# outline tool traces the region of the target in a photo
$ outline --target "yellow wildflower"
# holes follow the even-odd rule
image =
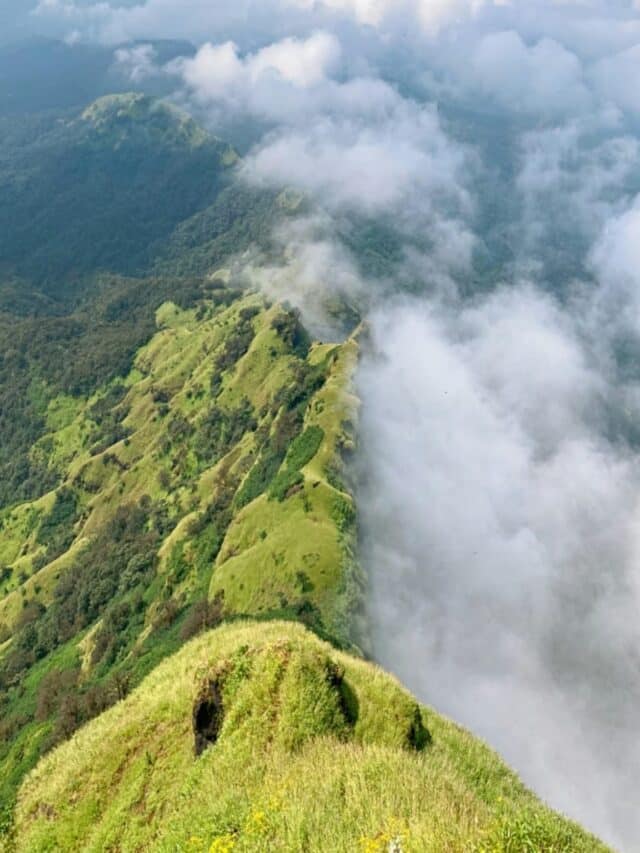
[[[247,821],[245,829],[248,834],[255,835],[264,835],[268,829],[268,819],[266,813],[263,811],[259,810],[251,813]]]
[[[214,839],[209,849],[209,853],[232,853],[236,844],[236,840],[234,836],[230,834],[219,836]]]
[[[361,853],[403,853],[403,842],[408,838],[408,831],[405,824],[393,817],[387,821],[386,828],[373,837],[368,837],[364,836],[359,839]]]
[[[283,804],[282,798],[276,795],[271,797],[268,803],[268,809],[271,811],[276,811],[280,810]]]

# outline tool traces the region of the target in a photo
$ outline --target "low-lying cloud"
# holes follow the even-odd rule
[[[428,701],[482,735],[520,769],[526,781],[551,802],[630,850],[640,831],[634,795],[640,758],[636,712],[640,698],[640,577],[640,468],[636,456],[604,435],[611,398],[609,364],[598,365],[578,323],[552,299],[524,285],[501,290],[473,306],[446,306],[402,301],[373,315],[372,321],[374,355],[362,367],[364,481],[362,509],[363,548],[372,577],[376,655]],[[632,386],[625,397],[638,418],[638,387]]]
[[[318,32],[305,39],[287,38],[267,46],[245,57],[240,57],[238,46],[231,41],[221,45],[205,44],[194,57],[178,62],[176,70],[181,72],[185,82],[202,101],[227,101],[231,107],[238,97],[242,98],[240,108],[250,107],[256,88],[266,81],[280,82],[305,89],[324,81],[340,60],[341,46],[336,38],[325,32]]]

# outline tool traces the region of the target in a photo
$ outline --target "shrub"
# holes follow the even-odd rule
[[[312,593],[315,587],[313,583],[307,573],[303,571],[298,571],[296,574],[296,579],[300,587],[300,591],[304,594]]]
[[[287,347],[297,355],[300,359],[306,359],[311,345],[311,340],[306,330],[301,322],[300,313],[297,309],[292,309],[285,312],[279,313],[272,322],[272,327],[276,332]]]
[[[287,455],[286,461],[287,467],[293,470],[299,470],[309,463],[316,455],[324,439],[325,434],[321,427],[313,425],[306,429],[293,441]]]
[[[334,500],[331,512],[331,517],[336,524],[340,531],[344,533],[354,525],[356,516],[355,509],[352,502],[347,498],[341,495],[337,495]]]
[[[235,501],[239,509],[250,503],[266,491],[280,468],[284,454],[275,452],[271,448],[267,448],[251,470],[238,493]]]
[[[298,362],[294,368],[294,374],[290,382],[278,392],[274,400],[274,406],[276,411],[282,406],[289,410],[299,410],[304,411],[310,399],[324,384],[326,380],[326,368],[322,365],[310,365],[305,362]]]
[[[41,722],[47,719],[57,710],[63,696],[77,687],[79,673],[77,669],[63,671],[53,670],[48,672],[42,679],[39,685],[37,696],[36,719]]]
[[[171,598],[160,603],[157,608],[152,624],[152,629],[156,631],[168,628],[173,624],[179,615],[180,609],[178,603],[175,599]]]
[[[304,482],[304,478],[300,471],[285,469],[278,474],[274,479],[269,489],[269,498],[277,500],[281,502],[290,496],[293,491],[299,491],[298,487]]]
[[[194,441],[194,449],[202,468],[208,467],[228,453],[230,449],[238,443],[245,433],[256,429],[257,425],[252,406],[249,400],[244,398],[236,409],[229,412],[215,405],[211,407],[199,421],[196,426],[196,435]]]
[[[298,491],[304,479],[300,469],[306,465],[316,454],[324,438],[324,431],[318,426],[313,426],[308,428],[294,439],[289,448],[285,461],[285,468],[276,475],[269,488],[269,498],[282,502],[293,493]]]
[[[44,556],[45,565],[66,551],[73,541],[74,537],[74,527],[77,516],[77,497],[72,488],[64,487],[57,492],[52,510],[41,520],[37,535],[37,542],[48,547]]]
[[[251,323],[251,317],[254,315],[241,317],[239,323],[233,331],[226,337],[224,346],[215,361],[215,368],[217,372],[222,372],[228,369],[237,363],[248,351],[255,336],[255,332]]]
[[[185,641],[204,631],[215,627],[221,622],[224,617],[224,592],[220,591],[215,597],[212,602],[205,598],[196,602],[192,605],[182,626],[180,633],[180,640]]]

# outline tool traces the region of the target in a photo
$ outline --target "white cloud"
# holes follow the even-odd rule
[[[114,61],[116,69],[135,85],[138,85],[149,78],[157,75],[159,71],[156,61],[157,55],[152,45],[144,44],[115,50]]]
[[[613,102],[622,109],[635,115],[640,114],[640,43],[622,52],[603,58],[592,69],[592,77],[597,90],[602,97]]]
[[[602,328],[610,326],[640,335],[640,198],[638,196],[626,211],[608,220],[591,252],[590,261],[601,285],[596,304],[593,323]]]
[[[474,17],[484,8],[504,5],[503,0],[263,0],[259,3],[248,0],[238,0],[234,4],[213,0],[190,0],[177,4],[172,0],[149,0],[125,7],[113,5],[103,1],[86,5],[72,0],[40,0],[35,13],[42,18],[52,20],[57,18],[83,25],[90,34],[111,43],[128,39],[158,37],[168,34],[202,42],[202,32],[219,33],[228,28],[238,27],[254,33],[261,30],[275,34],[278,20],[301,13],[317,23],[332,18],[351,18],[360,23],[376,27],[403,25],[412,21],[430,35],[435,35],[442,27]]]
[[[637,291],[640,299],[640,198],[637,198],[627,211],[607,223],[600,238],[593,251],[592,260],[601,278],[623,282],[628,282],[631,288]]]
[[[298,7],[309,10],[316,10],[324,8],[352,15],[361,23],[375,26],[380,24],[390,8],[390,0],[286,0],[291,7]]]
[[[582,65],[576,56],[551,39],[544,39],[528,47],[519,34],[513,31],[493,33],[483,38],[477,46],[471,62],[471,78],[480,91],[490,96],[506,107],[517,112],[551,115],[568,115],[582,112],[591,105],[590,95],[583,81]]]
[[[355,301],[361,306],[366,303],[370,285],[364,282],[353,260],[336,239],[335,226],[331,218],[325,215],[315,214],[289,220],[275,229],[274,238],[284,251],[283,261],[277,265],[262,258],[250,259],[243,267],[243,273],[248,276],[252,284],[258,287],[272,299],[289,302],[303,312],[306,326],[321,340],[332,339],[336,334],[336,322],[328,313],[327,308],[337,298]]]
[[[435,34],[441,27],[472,18],[485,8],[498,7],[509,4],[501,0],[419,0],[417,6],[419,19],[428,33]]]
[[[368,212],[397,210],[406,204],[405,217],[435,212],[440,204],[459,208],[468,199],[457,178],[462,174],[464,156],[443,134],[436,115],[432,110],[409,106],[399,100],[394,111],[381,123],[362,122],[349,118],[316,120],[308,127],[284,131],[266,139],[248,160],[245,171],[250,178],[274,185],[291,184],[315,195],[331,207],[350,207]]]
[[[254,98],[255,89],[263,84],[284,82],[301,89],[319,84],[336,68],[340,59],[340,44],[334,36],[319,31],[304,40],[290,38],[274,43],[246,57],[241,57],[238,46],[231,42],[219,45],[208,43],[202,46],[194,57],[181,60],[173,66],[201,101],[223,100],[233,103],[240,96],[244,105],[247,100]]]
[[[247,181],[274,187],[291,186],[306,193],[332,211],[348,209],[367,214],[394,214],[396,225],[413,232],[432,233],[442,247],[438,255],[442,259],[455,234],[465,230],[457,222],[470,214],[472,207],[464,176],[468,166],[466,149],[453,144],[442,128],[436,109],[406,98],[385,81],[370,77],[334,79],[344,54],[338,39],[320,31],[305,40],[289,39],[276,42],[254,53],[241,56],[236,44],[204,45],[194,57],[173,62],[168,69],[184,81],[189,95],[212,110],[251,116],[276,125],[244,160],[243,173]],[[463,267],[470,257],[467,238],[465,255],[450,259],[452,266]]]
[[[617,843],[639,837],[638,814],[618,793],[633,784],[640,755],[634,734],[640,690],[637,672],[639,585],[640,474],[636,460],[601,436],[599,421],[608,382],[585,349],[578,323],[554,301],[527,287],[503,290],[471,306],[458,305],[446,311],[417,302],[384,307],[372,319],[374,350],[362,368],[358,386],[363,397],[362,438],[368,473],[360,495],[364,556],[373,581],[376,654],[430,703],[472,727],[497,747],[542,795]]]
[[[499,0],[288,0],[289,5],[318,10],[324,8],[352,16],[359,22],[372,26],[379,27],[389,22],[408,21],[412,20],[418,22],[428,34],[436,34],[442,27],[475,16],[483,7],[505,5]]]
[[[573,240],[573,245],[566,245],[566,251],[577,257],[586,252],[609,218],[625,205],[627,193],[640,166],[640,144],[637,138],[625,131],[617,111],[605,110],[573,119],[559,125],[527,132],[521,138],[521,168],[514,183],[523,207],[519,223],[522,259],[540,258],[561,234],[564,241]]]
[[[284,79],[300,87],[308,87],[321,82],[335,69],[340,59],[341,48],[337,39],[328,33],[319,32],[304,40],[300,40],[289,38],[264,48],[250,58],[248,62],[248,69],[253,83],[262,74],[276,72]]]

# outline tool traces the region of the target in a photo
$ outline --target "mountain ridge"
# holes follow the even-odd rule
[[[0,438],[5,483],[0,495],[0,842],[7,850],[102,849],[136,850],[165,837],[169,849],[324,849],[319,827],[324,823],[335,849],[402,850],[439,849],[489,851],[605,849],[593,837],[543,807],[483,744],[414,700],[391,678],[367,663],[366,574],[358,559],[358,530],[350,461],[357,439],[359,402],[352,387],[363,337],[351,312],[351,331],[338,343],[314,342],[292,306],[270,302],[231,270],[238,254],[257,244],[266,260],[280,251],[269,242],[277,218],[297,212],[280,193],[257,193],[237,181],[233,150],[179,113],[140,94],[103,97],[79,113],[44,122],[36,142],[23,157],[7,142],[0,177],[13,190],[36,187],[12,212],[14,229],[0,246]],[[198,816],[187,808],[196,777],[219,763],[228,775],[225,791],[209,787],[217,824],[209,829],[206,801]],[[291,810],[270,809],[263,786],[283,784],[292,776]],[[84,200],[67,220],[50,198],[62,179],[71,180],[68,199]],[[68,772],[90,775],[100,765],[99,801],[89,802]],[[92,245],[83,222],[103,199],[101,240]],[[152,685],[172,683],[178,672],[176,705],[162,705]],[[5,252],[14,234],[32,235],[35,242],[27,265],[24,247]],[[185,192],[181,208],[155,220],[159,200],[169,205],[178,187]],[[158,232],[132,230],[122,242],[122,228],[146,214]],[[122,809],[91,824],[111,793]],[[198,702],[206,701],[212,729],[196,727]],[[180,737],[161,755],[155,740],[173,730]],[[165,166],[173,168],[148,196],[142,190]],[[159,709],[161,728],[151,734],[147,704]],[[99,183],[128,188],[116,199],[101,194]],[[174,756],[181,762],[170,778],[155,773]],[[111,744],[125,751],[121,766],[109,768]],[[242,716],[259,721],[244,743]],[[58,171],[57,150],[78,170]],[[30,205],[38,209],[40,230],[30,230]],[[255,796],[249,802],[235,778],[244,779]],[[208,747],[194,756],[194,738],[204,738]],[[304,783],[309,775],[321,784],[318,792]],[[175,804],[167,796],[172,784],[179,794]],[[173,819],[164,827],[161,816],[173,809]],[[133,778],[125,754],[135,755]],[[95,744],[87,765],[84,744]],[[154,809],[145,810],[153,786]],[[50,802],[54,788],[64,802]]]
[[[389,674],[320,640],[299,624],[277,622],[228,624],[198,638],[158,667],[137,691],[49,755],[27,779],[19,796],[14,842],[16,851],[67,849],[135,851],[144,849],[198,851],[361,850],[374,853],[397,849],[412,853],[429,850],[499,851],[606,850],[595,839],[543,807],[487,746],[415,701]]]

